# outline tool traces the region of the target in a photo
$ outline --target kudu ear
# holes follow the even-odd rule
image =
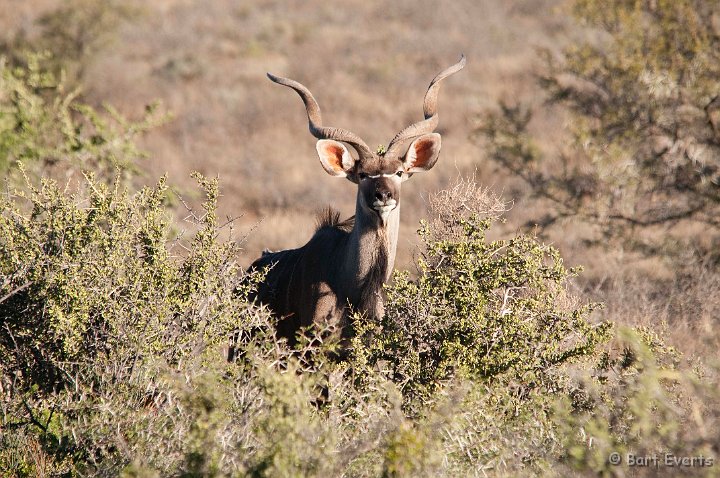
[[[316,143],[316,147],[322,166],[330,175],[338,177],[346,177],[350,171],[354,168],[355,160],[342,142],[332,140],[322,139]]]
[[[441,146],[441,136],[437,133],[431,133],[420,136],[412,142],[404,158],[403,163],[406,172],[411,173],[426,171],[432,168],[438,159]]]

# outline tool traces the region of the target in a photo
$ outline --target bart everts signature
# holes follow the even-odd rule
[[[686,467],[690,468],[701,467],[711,467],[715,465],[715,458],[701,455],[693,456],[679,456],[672,453],[646,454],[637,454],[631,453],[621,454],[617,452],[613,452],[608,457],[608,462],[612,465],[618,466],[622,465],[630,467],[649,467],[653,468],[668,467],[675,467],[679,468]]]

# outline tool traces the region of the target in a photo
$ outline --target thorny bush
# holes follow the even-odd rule
[[[188,241],[172,237],[173,226],[165,204],[166,182],[131,195],[118,184],[108,186],[88,175],[84,185],[71,193],[50,180],[2,196],[0,226],[0,467],[12,476],[396,476],[566,473],[568,468],[612,472],[586,437],[589,432],[607,448],[620,444],[661,444],[679,452],[704,452],[715,435],[687,441],[677,425],[692,416],[711,431],[717,418],[709,411],[687,411],[674,391],[683,388],[682,397],[703,394],[718,402],[698,373],[683,387],[674,360],[658,361],[672,355],[653,334],[621,343],[609,342],[610,326],[587,319],[592,307],[569,295],[564,285],[569,274],[554,250],[527,236],[488,242],[484,232],[500,214],[500,205],[469,181],[434,196],[435,219],[421,226],[424,245],[415,275],[401,271],[387,290],[386,317],[375,325],[358,316],[349,360],[337,361],[333,330],[308,331],[294,351],[273,336],[273,320],[265,309],[249,303],[248,294],[258,278],[246,276],[236,263],[237,243],[219,241],[220,226],[216,217],[217,181],[196,176],[207,196],[194,235]],[[240,360],[231,364],[224,359],[230,336],[240,331]],[[674,431],[657,437],[658,425]]]

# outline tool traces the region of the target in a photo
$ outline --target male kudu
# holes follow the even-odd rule
[[[292,88],[300,95],[306,107],[310,131],[318,140],[316,147],[322,167],[332,176],[345,178],[358,185],[355,216],[343,222],[339,222],[339,214],[329,211],[308,243],[299,248],[273,252],[266,251],[250,268],[258,270],[268,269],[265,279],[258,287],[256,299],[270,308],[279,319],[277,333],[292,344],[300,327],[329,322],[338,325],[347,337],[349,308],[378,318],[383,314],[382,285],[389,279],[393,269],[398,237],[401,184],[415,173],[429,170],[437,161],[441,145],[441,136],[433,132],[438,125],[437,100],[441,80],[465,67],[465,56],[459,62],[438,74],[431,82],[424,99],[424,120],[408,126],[395,136],[385,150],[372,151],[360,137],[347,130],[322,125],[320,107],[308,89],[296,81],[267,74],[273,82]],[[356,159],[343,143],[351,145],[358,154]],[[402,145],[409,140],[414,140],[403,155]]]

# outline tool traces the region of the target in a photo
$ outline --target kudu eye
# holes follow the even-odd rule
[[[361,180],[363,180],[367,178],[369,176],[365,173],[359,173],[358,176]]]
[[[400,170],[396,172],[396,174],[398,177],[402,177],[404,172],[403,170]]]

